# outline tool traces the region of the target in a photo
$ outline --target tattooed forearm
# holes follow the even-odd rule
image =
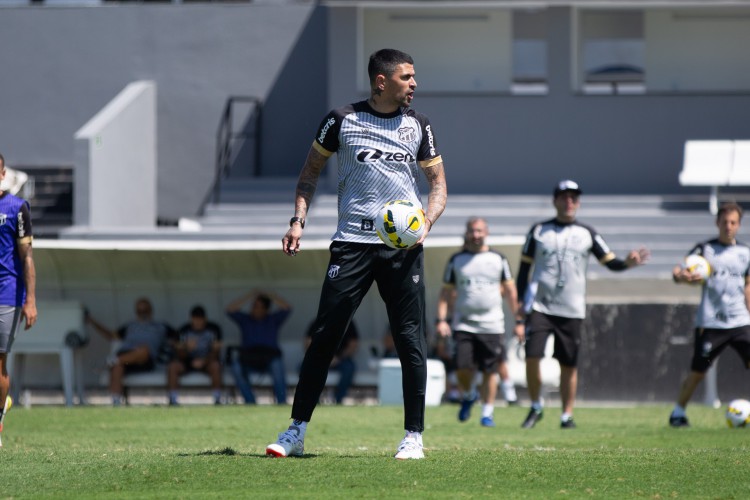
[[[433,225],[443,212],[447,202],[447,187],[443,164],[442,162],[433,166],[425,168],[424,170],[427,181],[430,187],[428,205],[426,212],[426,217]]]
[[[296,191],[295,212],[295,216],[305,218],[310,204],[316,190],[319,177],[322,170],[325,165],[327,158],[321,154],[315,149],[311,148],[299,177]]]

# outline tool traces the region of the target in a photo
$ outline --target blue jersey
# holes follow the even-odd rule
[[[31,241],[32,234],[31,227],[31,222],[28,203],[24,200],[6,192],[0,196],[0,305],[5,305],[19,307],[24,304],[25,296],[24,268],[19,255],[18,246],[19,241]]]

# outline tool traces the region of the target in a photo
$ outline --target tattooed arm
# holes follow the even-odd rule
[[[425,215],[427,229],[420,240],[417,244],[421,244],[424,240],[434,224],[443,212],[445,208],[447,200],[447,187],[443,165],[442,161],[434,165],[423,168],[430,189],[427,209]]]
[[[315,148],[311,147],[299,177],[296,189],[295,209],[294,216],[304,220],[317,187],[318,180],[328,158],[322,154]],[[282,239],[282,249],[285,254],[292,256],[299,250],[302,233],[302,227],[301,223],[293,223]]]

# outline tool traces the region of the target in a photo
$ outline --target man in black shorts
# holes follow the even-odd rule
[[[478,369],[483,374],[482,395],[483,406],[480,424],[486,427],[494,427],[494,407],[498,384],[498,372],[504,375],[502,382],[506,396],[514,386],[508,375],[505,341],[505,318],[502,305],[504,297],[512,312],[518,309],[516,288],[507,258],[487,245],[488,226],[484,218],[472,217],[467,221],[463,249],[450,257],[444,273],[444,284],[438,301],[436,331],[440,337],[445,338],[453,332],[456,349],[457,376],[462,395],[458,419],[462,422],[469,420],[472,405],[478,398],[473,384]],[[452,319],[448,314],[452,310]]]
[[[589,255],[593,253],[599,262],[612,271],[623,271],[646,262],[650,253],[644,248],[631,251],[625,260],[618,259],[594,229],[576,221],[582,191],[576,182],[564,179],[554,188],[553,203],[557,213],[555,218],[532,226],[522,250],[522,259],[517,279],[517,288],[521,304],[517,316],[517,329],[525,329],[526,343],[525,348],[527,384],[532,407],[521,427],[530,429],[543,417],[543,403],[540,397],[541,387],[540,365],[549,334],[554,335],[554,356],[561,365],[560,388],[562,403],[561,428],[574,428],[573,411],[577,388],[577,363],[581,326],[585,315],[586,277]]]
[[[694,285],[702,284],[702,295],[695,322],[694,347],[690,372],[682,383],[676,404],[669,418],[669,424],[674,427],[688,427],[689,423],[686,414],[686,407],[693,393],[714,361],[728,345],[740,355],[746,368],[750,368],[750,313],[747,308],[750,301],[750,247],[736,240],[743,213],[742,207],[735,203],[725,203],[718,211],[716,223],[719,233],[717,238],[699,243],[690,251],[689,255],[700,255],[709,260],[711,275],[703,283],[703,278],[680,265],[673,269],[674,282]]]
[[[337,152],[338,166],[338,224],[330,249],[330,260],[322,290],[310,345],[304,356],[291,414],[294,423],[265,449],[268,455],[280,457],[303,455],[306,428],[324,387],[329,366],[337,348],[357,308],[374,281],[385,303],[391,329],[402,367],[406,433],[395,455],[396,459],[419,459],[424,457],[422,444],[426,383],[426,356],[424,268],[422,242],[445,207],[447,192],[442,160],[438,152],[432,127],[427,117],[410,109],[416,86],[413,59],[399,50],[384,49],[371,54],[368,67],[372,95],[368,99],[333,110],[323,119],[298,180],[294,217],[290,221],[290,228],[282,240],[282,251],[291,256],[298,252],[308,210],[321,172],[330,156]],[[420,169],[430,186],[424,236],[409,250],[391,249],[381,242],[375,231],[374,222],[381,207],[389,201],[408,200],[421,208],[418,180]]]

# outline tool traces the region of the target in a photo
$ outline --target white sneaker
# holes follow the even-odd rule
[[[398,447],[395,458],[399,460],[412,459],[424,459],[423,445],[421,435],[422,434],[413,434],[407,433]]]
[[[0,415],[0,432],[2,432],[3,428],[3,423],[5,415],[10,408],[11,408],[13,403],[10,395],[7,395],[6,399],[5,404]],[[2,447],[2,441],[0,438],[0,447]]]
[[[270,444],[266,447],[266,455],[276,457],[302,456],[304,452],[304,438],[300,439],[300,430],[295,426],[290,426],[287,430],[279,434],[277,442]]]

